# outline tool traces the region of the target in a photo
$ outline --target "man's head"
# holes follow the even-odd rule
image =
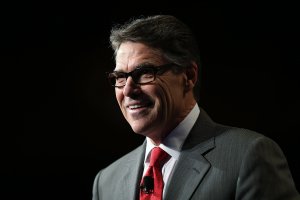
[[[115,85],[116,98],[124,116],[135,132],[147,136],[152,139],[155,143],[159,144],[167,134],[181,122],[194,106],[196,102],[193,91],[198,79],[199,55],[197,44],[190,29],[184,24],[173,16],[163,15],[149,17],[133,20],[122,26],[114,27],[111,32],[110,41],[115,54],[116,67],[110,77]]]

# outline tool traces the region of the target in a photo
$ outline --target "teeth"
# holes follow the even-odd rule
[[[128,107],[131,109],[134,109],[142,107],[142,105],[133,105]]]

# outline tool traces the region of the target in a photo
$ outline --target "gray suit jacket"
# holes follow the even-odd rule
[[[165,200],[227,200],[231,199],[256,200],[269,200],[273,199],[284,200],[300,200],[299,194],[295,187],[286,159],[278,145],[270,139],[258,133],[248,130],[239,128],[224,126],[213,122],[202,109],[200,115],[184,144],[180,157],[174,169],[173,175],[166,186],[165,191]],[[93,200],[133,200],[138,199],[139,191],[139,185],[142,174],[145,148],[145,141],[141,146],[119,159],[98,173],[94,181],[93,192]]]

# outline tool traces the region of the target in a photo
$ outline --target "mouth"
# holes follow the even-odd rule
[[[126,107],[130,110],[135,110],[145,108],[147,108],[151,106],[151,105],[150,101],[149,103],[141,103],[131,104]]]
[[[146,115],[150,112],[150,108],[154,107],[153,106],[153,102],[149,101],[144,101],[142,102],[132,102],[126,106],[128,114],[130,114],[131,117],[135,119],[140,119],[140,118],[145,116]]]

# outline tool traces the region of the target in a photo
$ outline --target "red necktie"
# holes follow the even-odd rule
[[[165,152],[165,151],[158,147],[154,147],[156,148],[153,148],[151,154],[149,167],[146,172],[142,180],[141,185],[140,196],[140,200],[162,200],[163,186],[164,186],[162,174],[161,169],[162,171],[162,167],[166,161],[170,158],[170,155]]]

